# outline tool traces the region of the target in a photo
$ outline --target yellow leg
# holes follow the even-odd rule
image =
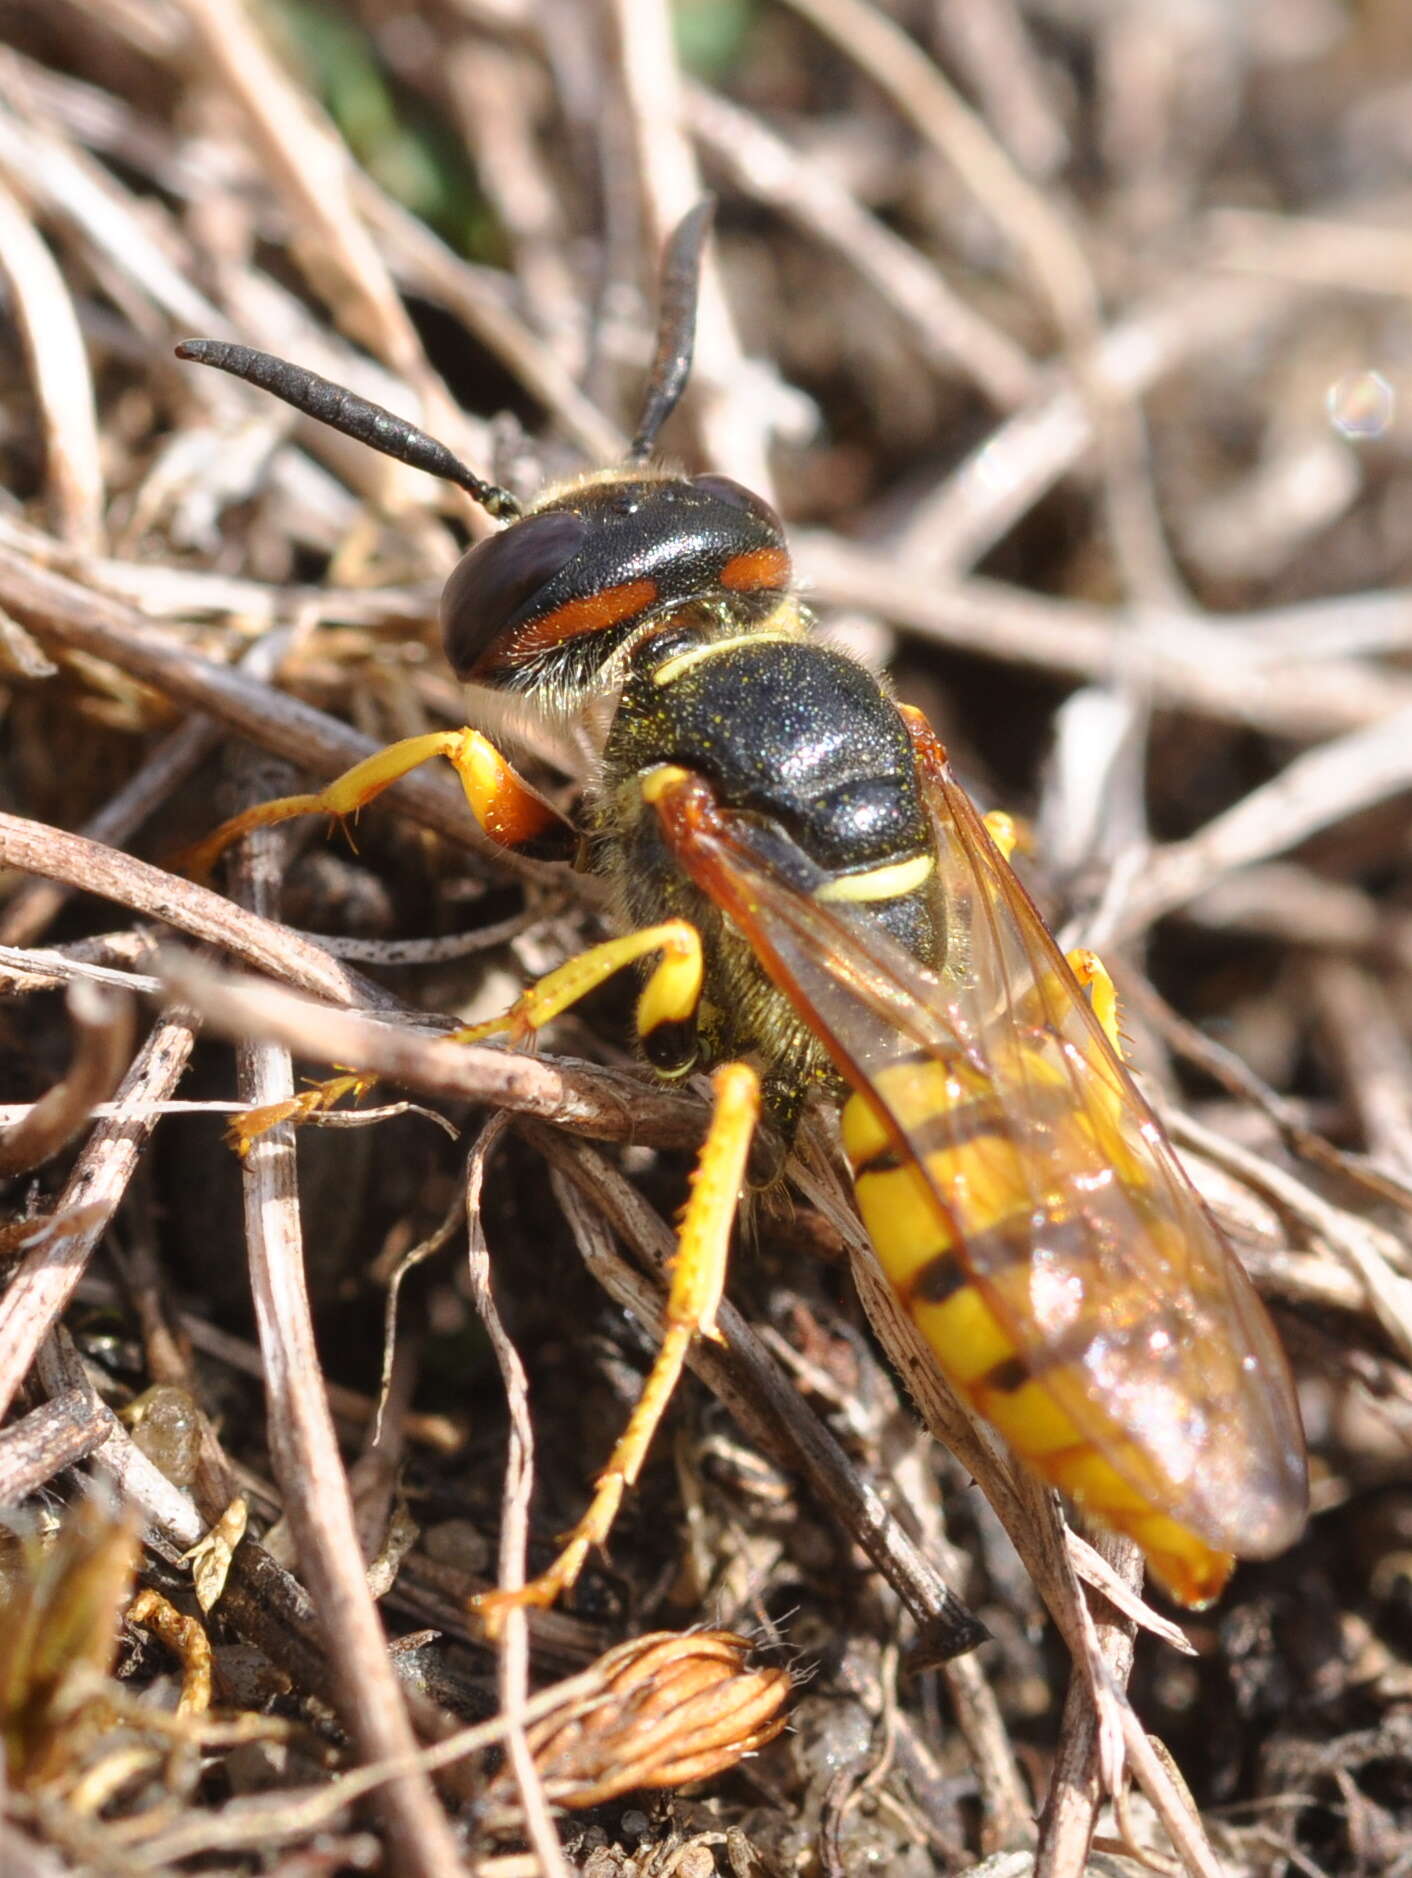
[[[1120,1028],[1120,1015],[1116,985],[1097,954],[1085,947],[1068,952],[1067,960],[1094,1014],[1120,1059],[1125,1060],[1126,1054]]]
[[[591,1549],[604,1543],[628,1488],[636,1482],[653,1437],[679,1381],[691,1342],[697,1335],[718,1339],[714,1318],[723,1289],[730,1238],[760,1104],[760,1081],[749,1065],[734,1063],[721,1066],[713,1076],[714,1104],[710,1126],[692,1178],[691,1191],[684,1210],[665,1313],[665,1337],[634,1412],[597,1483],[593,1499],[551,1567],[521,1589],[491,1592],[473,1600],[473,1607],[494,1637],[510,1609],[547,1606],[574,1583]]]
[[[700,998],[704,973],[700,936],[688,921],[672,920],[603,943],[575,957],[527,989],[509,1011],[492,1020],[450,1033],[445,1042],[465,1043],[504,1033],[520,1041],[546,1024],[621,969],[658,950],[663,955],[643,989],[637,1008],[637,1032],[652,1055],[652,1038],[692,1023]]]
[[[1020,841],[1020,829],[1014,817],[1007,812],[997,810],[986,813],[983,817],[986,828],[1003,858],[1009,863]]]
[[[579,954],[529,987],[509,1010],[494,1019],[448,1033],[441,1041],[448,1046],[479,1041],[501,1033],[521,1042],[620,970],[659,949],[663,955],[640,996],[637,1012],[638,1032],[649,1057],[664,1075],[691,1066],[691,1055],[681,1055],[669,1065],[663,1060],[679,1038],[694,1034],[695,1012],[700,999],[704,971],[700,936],[687,921],[674,920],[608,941]],[[237,1115],[230,1126],[229,1139],[243,1157],[258,1136],[279,1122],[324,1112],[350,1093],[361,1099],[375,1084],[377,1078],[350,1072],[316,1084],[295,1099]],[[261,811],[282,805],[260,804]]]
[[[522,780],[489,740],[471,729],[427,733],[392,744],[345,772],[318,792],[287,797],[256,805],[229,820],[182,856],[186,871],[203,878],[229,844],[253,830],[278,824],[306,813],[325,813],[341,819],[355,814],[390,785],[438,755],[449,759],[459,776],[470,808],[488,837],[503,846],[524,850],[550,842],[560,845],[573,834],[558,813]]]
[[[1066,954],[1066,962],[1085,1000],[1120,1062],[1127,1059],[1120,1027],[1120,1014],[1116,986],[1097,954],[1086,948],[1078,948]],[[1072,994],[1064,991],[1055,974],[1047,973],[1028,987],[1019,999],[1016,1014],[1020,1025],[1047,1026],[1049,1010],[1056,1007],[1061,1010],[1072,1002]]]

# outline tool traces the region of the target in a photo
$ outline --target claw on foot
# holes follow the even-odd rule
[[[300,1122],[315,1114],[327,1112],[347,1096],[359,1102],[375,1085],[378,1078],[365,1072],[346,1072],[312,1086],[296,1096],[280,1102],[248,1110],[232,1118],[227,1131],[227,1141],[243,1160],[259,1138],[284,1121]]]

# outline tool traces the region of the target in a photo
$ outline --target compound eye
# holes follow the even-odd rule
[[[710,494],[729,506],[755,517],[772,536],[783,536],[783,524],[777,513],[767,502],[733,479],[717,474],[705,474],[693,478],[693,486]]]
[[[590,528],[580,516],[565,510],[527,516],[467,551],[447,581],[440,604],[443,643],[449,664],[458,677],[471,677],[504,636],[536,612],[535,598],[579,554]]]

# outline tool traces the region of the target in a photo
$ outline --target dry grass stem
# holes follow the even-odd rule
[[[57,264],[18,202],[0,187],[0,270],[6,276],[32,371],[38,404],[44,420],[49,509],[56,534],[82,551],[97,551],[102,545],[104,490],[91,376],[73,304]]]
[[[83,1458],[107,1438],[109,1430],[106,1416],[99,1412],[103,1406],[80,1390],[66,1391],[11,1424],[0,1437],[0,1505],[16,1506],[50,1481],[54,1476]]]
[[[66,1077],[32,1105],[21,1120],[0,1129],[0,1177],[26,1172],[58,1154],[86,1123],[92,1109],[110,1096],[129,1062],[136,1018],[130,1000],[116,991],[81,981],[70,987],[67,1000],[73,1035],[73,1054]]]
[[[416,1742],[385,1647],[377,1611],[364,1577],[352,1502],[323,1388],[306,1285],[292,1137],[287,1123],[255,1142],[242,1162],[245,1222],[252,1294],[265,1367],[271,1429],[271,1458],[295,1534],[302,1572],[315,1598],[347,1724],[362,1754],[370,1760],[407,1756]],[[392,1780],[380,1798],[398,1870],[428,1878],[456,1869],[459,1861],[453,1836],[428,1779],[413,1773]],[[277,1043],[240,1045],[240,1094],[252,1107],[278,1102],[293,1092],[289,1054]],[[277,838],[252,837],[241,884],[257,904],[278,905]]]
[[[534,1479],[534,1446],[525,1370],[500,1320],[492,1291],[489,1254],[481,1223],[480,1201],[487,1161],[509,1123],[498,1116],[482,1133],[467,1162],[465,1204],[469,1233],[469,1273],[473,1301],[490,1339],[505,1390],[510,1423],[501,1505],[500,1541],[496,1577],[499,1587],[512,1592],[525,1586],[530,1500]],[[529,1665],[527,1612],[522,1608],[510,1608],[498,1633],[498,1690],[506,1731],[506,1749],[528,1839],[547,1878],[565,1878],[567,1870],[551,1820],[545,1786],[525,1729]]]

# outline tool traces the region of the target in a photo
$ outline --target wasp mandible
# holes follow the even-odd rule
[[[526,1037],[625,965],[645,974],[635,1022],[642,1055],[664,1078],[714,1066],[715,1106],[685,1212],[660,1356],[588,1511],[552,1567],[510,1602],[547,1602],[572,1583],[637,1473],[694,1335],[709,1334],[760,1106],[787,1144],[811,1093],[837,1099],[859,1210],[884,1269],[952,1386],[1026,1464],[1102,1524],[1134,1538],[1163,1588],[1193,1607],[1218,1594],[1237,1556],[1268,1557],[1293,1542],[1307,1514],[1307,1462],[1292,1381],[1270,1320],[1123,1063],[1112,980],[1091,953],[1063,956],[1009,862],[1007,823],[979,815],[927,724],[846,654],[810,639],[782,524],[770,505],[728,477],[681,474],[650,459],[690,371],[696,287],[711,205],[699,205],[671,238],[664,266],[660,338],[642,416],[625,464],[549,487],[527,509],[407,422],[295,366],[236,345],[192,340],[178,354],[234,373],[372,447],[460,486],[505,527],[468,550],[446,584],[440,608],[445,652],[456,674],[561,720],[613,702],[583,830],[571,828],[478,731],[432,732],[391,746],[315,793],[261,805],[225,824],[200,849],[203,865],[245,831],[314,810],[345,817],[432,755],[451,759],[479,824],[502,846],[546,854],[587,839],[590,865],[611,884],[623,931],[541,979],[502,1018],[459,1035]]]

